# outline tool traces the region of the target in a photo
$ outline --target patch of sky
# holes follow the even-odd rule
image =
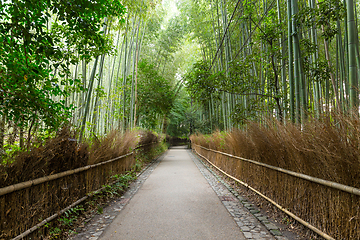
[[[178,0],[162,0],[162,4],[164,11],[165,9],[166,15],[164,19],[162,26],[161,24],[161,29],[166,29],[168,23],[171,18],[180,14],[180,12],[177,7]]]

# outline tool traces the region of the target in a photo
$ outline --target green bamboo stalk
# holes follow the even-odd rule
[[[354,12],[354,1],[352,0],[346,0],[347,8],[347,17],[348,39],[348,51],[349,67],[348,65],[349,73],[350,96],[350,108],[352,109],[356,109],[357,112],[358,110],[359,103],[358,88],[358,81],[356,61],[356,30]]]
[[[280,47],[280,54],[281,58],[280,62],[281,68],[281,73],[282,93],[282,100],[283,114],[283,118],[286,119],[288,106],[287,101],[287,88],[286,73],[285,60],[284,62],[285,56],[285,44],[283,40],[284,39],[284,35],[283,32],[282,32],[279,39]],[[282,18],[281,13],[280,0],[277,0],[278,23],[279,24],[281,24]]]
[[[316,117],[319,118],[321,113],[321,110],[320,83],[315,75],[313,81],[314,108]],[[312,24],[310,32],[311,38],[314,45],[318,46],[317,37],[317,33],[315,24],[315,20],[313,17],[312,22]],[[312,54],[311,58],[312,62],[313,69],[317,69],[318,65],[317,63],[318,59],[318,49],[316,49],[316,51]],[[310,7],[314,9],[315,7],[315,0],[311,0],[310,3]]]
[[[98,132],[96,130],[98,125],[99,107],[98,109],[100,99],[99,98],[99,92],[97,92],[95,98],[94,108],[93,115],[92,124],[93,124],[92,128],[92,132],[94,133]],[[100,88],[102,84],[103,68],[104,63],[105,59],[105,55],[104,53],[101,57],[100,62],[99,72],[99,76],[97,88],[98,89]]]
[[[287,0],[287,4],[288,32],[288,73],[290,92],[289,98],[290,110],[290,118],[293,123],[295,123],[296,119],[296,115],[295,113],[296,109],[295,104],[295,81],[293,75],[293,51],[292,36],[293,32],[292,27],[292,0]]]
[[[332,64],[331,62],[329,50],[328,43],[325,39],[324,41],[325,55],[330,71],[330,78],[332,83],[333,89],[335,95],[336,105],[339,111],[341,111],[339,96],[338,90],[336,82],[334,75],[332,71]],[[323,30],[324,32],[324,28],[322,25]]]
[[[0,112],[1,113],[0,116],[0,160],[2,160],[2,157],[5,153],[4,148],[5,140],[4,142],[5,138],[5,123],[6,117],[4,113]]]
[[[338,30],[337,37],[337,43],[339,55],[339,64],[340,76],[339,80],[340,84],[340,99],[342,107],[342,111],[346,111],[345,97],[345,93],[344,86],[345,82],[347,82],[346,76],[345,63],[345,57],[343,45],[342,40],[342,33],[341,26],[339,18],[337,18],[337,26]]]
[[[88,115],[91,98],[92,90],[95,77],[96,70],[98,62],[99,56],[95,58],[95,60],[92,72],[90,77],[89,82],[88,90],[85,102],[85,106],[84,113],[82,117],[82,122],[80,132],[79,142],[81,142],[84,135],[85,126],[86,126],[87,115]]]
[[[135,71],[135,98],[134,105],[135,103],[134,110],[134,127],[138,126],[137,125],[138,119],[137,115],[138,97],[138,62],[140,57],[141,49],[142,44],[145,33],[146,26],[144,23],[144,28],[142,32],[142,36],[140,41],[138,45],[137,43],[137,53]]]
[[[292,0],[291,4],[292,24],[292,39],[293,43],[294,65],[294,74],[295,96],[295,103],[296,108],[295,113],[296,121],[297,123],[301,123],[301,119],[303,118],[304,112],[304,107],[302,103],[301,98],[303,96],[302,89],[303,91],[302,76],[302,70],[300,66],[300,60],[299,37],[296,20],[295,21],[294,15],[298,13],[298,11],[297,0]]]

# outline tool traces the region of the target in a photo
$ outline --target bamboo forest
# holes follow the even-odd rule
[[[67,207],[86,195],[93,202],[97,195],[88,195],[116,179],[122,184],[116,191],[122,192],[130,181],[134,181],[137,173],[178,141],[189,145],[192,151],[229,174],[253,187],[292,213],[281,217],[297,223],[303,221],[312,226],[302,239],[360,239],[360,142],[359,93],[360,60],[359,39],[360,1],[353,0],[46,0],[0,0],[0,239],[67,239],[70,235],[64,229],[73,229],[72,224],[47,220]],[[71,171],[83,177],[66,176],[53,185],[43,182],[32,190],[7,190],[22,183],[32,186],[39,179]],[[56,197],[42,198],[32,197],[30,192],[56,192]],[[234,157],[260,163],[254,167],[232,162]],[[259,168],[264,165],[283,169],[281,174]],[[71,182],[76,188],[65,194],[63,182]],[[127,159],[110,168],[104,163],[123,158]],[[102,164],[102,170],[87,170],[78,174],[77,169],[94,168]],[[29,213],[38,208],[32,216],[20,213],[24,208]],[[322,181],[330,182],[323,188],[315,185]],[[306,180],[298,180],[299,174],[306,175]],[[106,199],[114,196],[105,191]],[[101,209],[98,204],[88,209]],[[345,186],[334,190],[333,185]],[[284,177],[289,170],[293,176]],[[316,177],[315,183],[306,181]],[[39,219],[47,222],[40,226]],[[100,179],[96,183],[88,179]]]
[[[5,135],[12,131],[18,131],[21,148],[32,135],[42,131],[51,131],[68,123],[79,129],[81,137],[91,134],[104,134],[113,129],[127,130],[136,127],[142,127],[181,136],[188,134],[190,122],[193,128],[206,133],[215,130],[230,130],[235,127],[240,127],[248,120],[260,121],[269,116],[276,116],[280,121],[303,122],[309,117],[319,117],[330,112],[349,112],[358,106],[358,96],[359,52],[356,3],[352,1],[339,2],[335,1],[287,1],[193,1],[161,2],[145,1],[99,1],[95,3],[85,1],[37,2],[29,1],[2,2],[1,11],[2,22],[1,27],[1,111],[2,147]]]

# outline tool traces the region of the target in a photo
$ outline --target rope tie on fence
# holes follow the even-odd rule
[[[277,167],[263,163],[248,159],[236,156],[226,153],[211,149],[195,144],[194,145],[199,147],[205,150],[210,151],[227,156],[233,158],[252,163],[253,164],[261,166],[280,172],[293,176],[310,181],[316,183],[332,188],[336,189],[356,195],[360,196],[360,189],[349,186],[334,182],[314,177],[304,174],[295,172],[278,167]]]

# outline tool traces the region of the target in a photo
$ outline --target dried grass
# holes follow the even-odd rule
[[[159,137],[150,132],[140,131],[132,132],[128,132],[123,135],[117,132],[112,132],[103,138],[97,139],[91,144],[82,143],[80,144],[75,141],[75,134],[66,128],[59,132],[55,138],[49,140],[40,146],[18,156],[12,165],[4,166],[0,166],[0,187],[4,187],[9,185],[76,168],[109,160],[133,151],[138,145],[146,145],[146,147],[139,148],[144,156],[153,154],[152,149],[154,145],[149,143],[157,142]],[[74,174],[70,175],[13,192],[0,196],[0,239],[10,239],[25,231],[39,222],[39,219],[44,219],[63,209],[87,194],[100,188],[111,181],[111,176],[123,173],[132,169],[136,164],[137,153],[121,159]],[[34,239],[41,239],[41,232],[35,232],[30,237]]]
[[[44,143],[40,144],[40,146],[31,148],[30,150],[22,153],[15,157],[14,163],[5,166],[1,165],[0,168],[0,187],[3,187],[17,183],[26,181],[53,174],[81,167],[86,165],[89,159],[88,146],[86,143],[78,144],[75,138],[75,133],[70,131],[69,128],[65,128],[57,133],[56,137],[50,139]]]
[[[94,164],[115,158],[119,156],[124,155],[132,151],[137,145],[139,141],[137,137],[137,132],[127,132],[122,135],[117,131],[113,131],[104,137],[100,139],[95,139],[93,144],[90,150],[90,155],[88,165]]]
[[[192,142],[208,148],[214,149],[245,158],[254,160],[293,171],[358,188],[360,188],[360,119],[355,115],[334,115],[319,119],[310,119],[303,127],[288,123],[284,125],[274,120],[267,120],[264,126],[256,123],[250,123],[246,130],[235,130],[227,134],[216,132],[210,136],[196,135],[191,136]],[[244,162],[213,153],[197,148],[200,153],[207,157],[214,163],[227,172],[246,182],[309,222],[338,239],[360,239],[360,197],[303,180]]]
[[[76,139],[76,133],[69,130],[69,128],[64,128],[53,138],[48,140],[37,147],[33,147],[28,151],[21,153],[15,157],[15,161],[11,164],[5,165],[0,165],[0,187],[4,187],[10,185],[30,180],[73,169],[106,161],[131,152],[139,145],[146,145],[153,142],[158,142],[159,137],[151,132],[141,130],[129,132],[121,134],[117,131],[113,131],[101,138],[94,138],[92,144],[84,143],[78,143]]]

